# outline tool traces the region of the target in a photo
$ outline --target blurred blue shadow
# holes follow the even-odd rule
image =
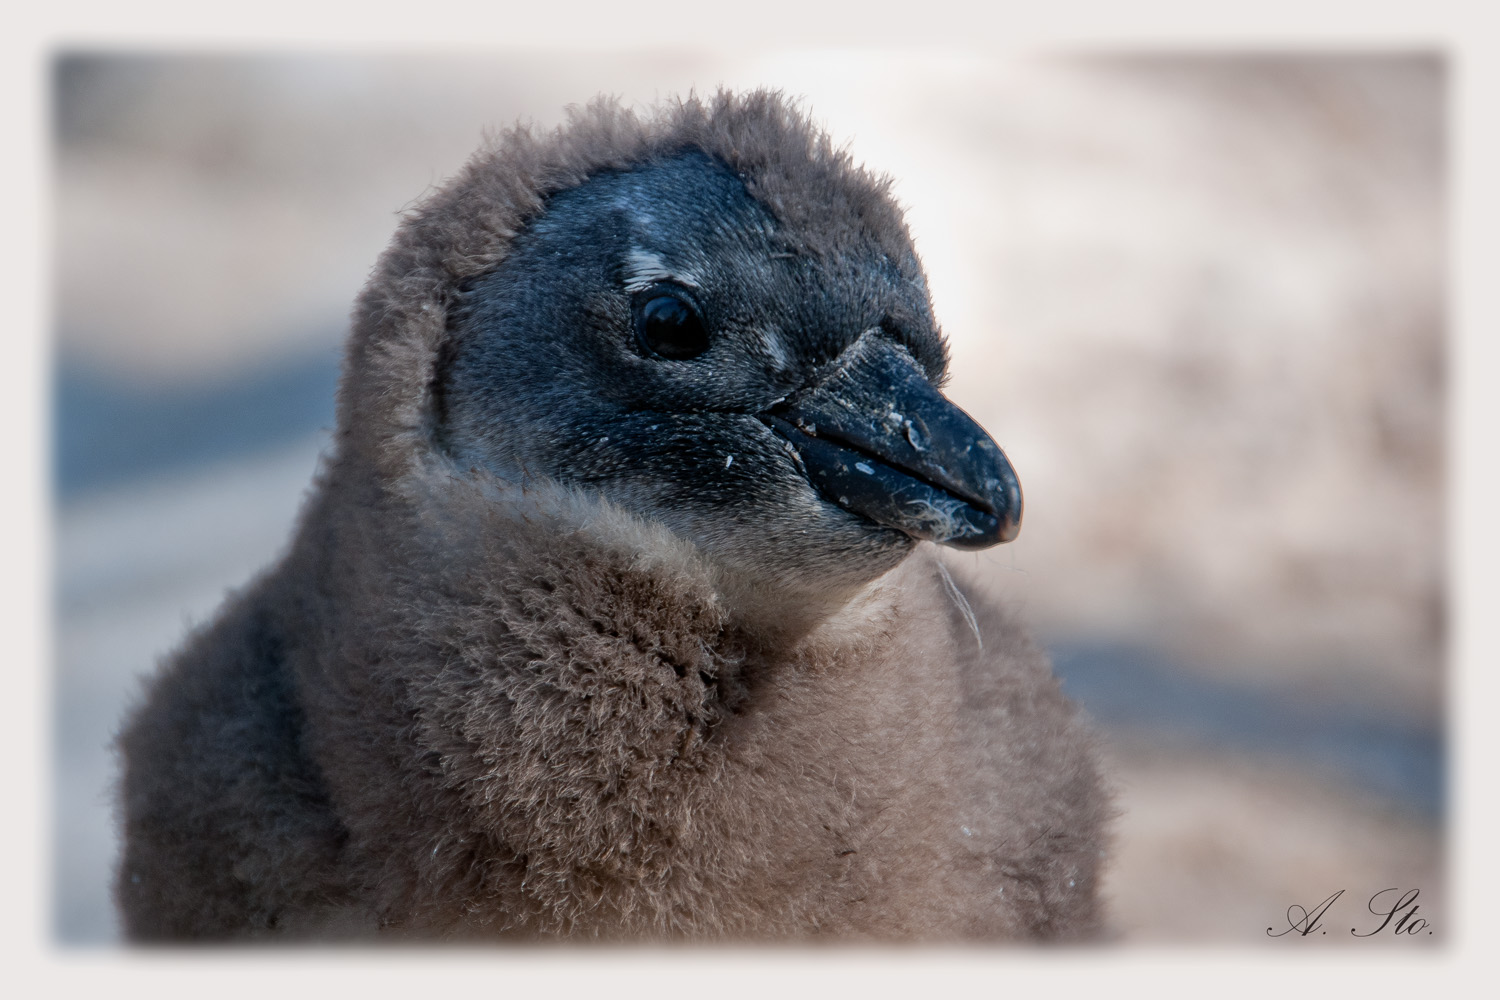
[[[1185,668],[1159,652],[1115,645],[1048,643],[1063,690],[1083,706],[1104,729],[1142,739],[1174,752],[1202,748],[1274,758],[1286,766],[1358,786],[1368,792],[1400,803],[1430,819],[1440,820],[1446,804],[1445,755],[1443,733],[1356,704],[1316,702],[1295,695],[1212,678]]]
[[[60,359],[53,375],[53,484],[60,502],[139,479],[209,464],[290,443],[334,424],[334,402],[339,363],[332,351],[326,356],[288,358],[252,372],[184,385],[140,385],[107,376],[71,359]]]

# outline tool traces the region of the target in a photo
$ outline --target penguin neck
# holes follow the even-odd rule
[[[460,469],[448,459],[434,459],[397,484],[396,492],[410,502],[417,550],[443,554],[442,579],[453,580],[456,573],[491,579],[511,576],[516,566],[548,548],[548,539],[568,539],[567,551],[608,553],[612,559],[623,559],[637,571],[672,581],[675,589],[684,581],[721,615],[725,630],[769,653],[798,645],[814,635],[844,633],[843,625],[865,617],[895,565],[873,579],[816,580],[809,585],[791,587],[785,579],[770,579],[715,557],[689,538],[656,521],[640,517],[591,492],[537,476],[515,483],[478,468]]]
[[[881,582],[893,569],[873,580],[858,582],[839,581],[828,586],[791,589],[782,581],[768,581],[729,567],[714,565],[713,582],[726,607],[729,620],[738,632],[755,636],[766,646],[772,648],[790,648],[820,633],[839,634],[847,623],[862,620],[881,592]]]

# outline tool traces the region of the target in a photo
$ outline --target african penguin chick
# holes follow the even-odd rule
[[[1009,540],[1020,527],[1021,488],[1001,449],[939,391],[948,363],[916,254],[885,182],[857,167],[778,94],[757,92],[676,103],[643,117],[601,100],[549,136],[510,131],[405,220],[357,304],[340,387],[337,434],[285,558],[237,594],[165,664],[121,734],[124,842],[115,895],[133,940],[306,937],[995,940],[1087,937],[1098,929],[1097,878],[1109,808],[1090,739],[1035,646],[1002,610],[961,589],[930,543],[973,549]]]

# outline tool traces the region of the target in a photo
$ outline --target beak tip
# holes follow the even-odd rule
[[[1012,487],[1007,498],[1008,502],[1001,540],[1003,542],[1009,542],[1015,539],[1019,534],[1023,518],[1024,498],[1018,480],[1012,472]]]
[[[1003,450],[995,446],[998,460],[998,479],[991,479],[991,495],[994,499],[998,527],[990,544],[1003,544],[1013,541],[1019,534],[1023,516],[1024,498],[1018,477]]]

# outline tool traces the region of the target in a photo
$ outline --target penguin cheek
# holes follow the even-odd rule
[[[773,585],[780,581],[802,587],[841,586],[866,582],[895,566],[915,544],[906,534],[854,514],[819,494],[786,442],[753,416],[727,415],[717,420],[700,414],[685,422],[654,416],[638,427],[634,418],[607,426],[599,425],[573,437],[588,443],[569,455],[561,476],[696,543],[705,553]]]
[[[801,575],[804,579],[836,577],[841,584],[873,578],[893,566],[913,545],[909,536],[849,512],[821,496],[779,443],[756,442],[701,468],[673,502],[673,507],[695,509],[696,535],[709,548],[743,561],[749,555],[764,568]]]
[[[809,479],[803,468],[779,437],[774,439],[774,455],[768,465],[772,470],[778,518],[789,529],[775,534],[788,542],[809,566],[837,566],[838,576],[871,580],[894,566],[915,546],[916,540],[902,531],[882,525],[849,510],[825,497]]]
[[[715,509],[699,509],[694,536],[708,553],[748,576],[759,580],[761,588],[788,593],[801,593],[820,598],[863,585],[893,568],[907,556],[917,541],[899,531],[882,527],[825,501],[802,479],[789,472],[759,486],[752,502],[731,502]]]

